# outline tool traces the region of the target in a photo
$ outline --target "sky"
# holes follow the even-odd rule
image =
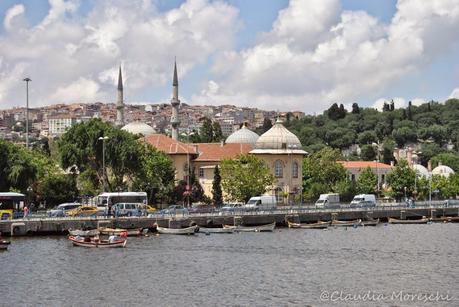
[[[309,114],[320,113],[334,103],[342,103],[349,108],[354,102],[367,107],[381,107],[384,101],[394,99],[397,108],[406,106],[409,101],[418,104],[433,100],[442,102],[449,98],[459,98],[459,0],[269,0],[219,0],[109,0],[0,0],[0,110],[25,105],[25,76],[33,80],[29,83],[30,107],[61,103],[88,102],[116,102],[117,67],[122,66],[125,103],[166,103],[170,102],[174,59],[177,60],[181,102],[198,105],[209,104],[213,105],[230,104],[282,111],[303,111]]]

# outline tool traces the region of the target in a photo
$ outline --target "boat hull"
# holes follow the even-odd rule
[[[426,224],[430,221],[429,220],[428,218],[424,218],[416,220],[402,220],[391,218],[389,218],[389,223],[394,224]]]
[[[362,222],[359,218],[358,220],[348,221],[343,221],[333,220],[330,225],[332,226],[339,227],[351,227],[360,226]]]
[[[299,223],[295,223],[288,221],[287,220],[288,226],[289,228],[306,229],[324,229],[328,228],[329,225],[330,227],[330,222],[324,222],[320,221],[316,223],[305,224]]]
[[[157,232],[159,232],[161,234],[165,234],[184,235],[192,235],[198,231],[199,229],[197,225],[193,226],[190,226],[192,227],[173,229],[175,228],[169,228],[157,226]]]
[[[224,225],[223,228],[228,229],[233,229],[234,232],[270,232],[274,231],[276,225],[275,222],[273,223],[264,225],[256,226],[239,226],[241,225],[236,226],[228,225]]]
[[[234,233],[234,229],[228,228],[208,228],[200,227],[199,230],[200,233]]]
[[[375,226],[379,224],[380,220],[378,219],[374,220],[369,220],[363,221],[361,222],[361,226]]]
[[[74,246],[86,247],[91,248],[110,248],[125,247],[128,240],[124,239],[118,240],[112,242],[104,241],[106,240],[100,241],[88,241],[90,242],[80,239],[75,238],[77,237],[69,236],[69,240],[71,241]]]

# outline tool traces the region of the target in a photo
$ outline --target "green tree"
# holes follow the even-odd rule
[[[377,182],[377,176],[375,175],[370,167],[367,167],[361,172],[359,177],[357,181],[357,189],[358,193],[367,194],[373,194],[376,192]]]
[[[214,121],[212,127],[212,131],[213,135],[212,142],[219,142],[224,139],[221,128],[220,124],[216,121]]]
[[[402,160],[386,175],[386,182],[391,189],[391,195],[399,200],[403,198],[405,194],[405,190],[407,196],[411,196],[414,190],[415,178],[415,172],[408,164],[407,160]]]
[[[223,199],[221,183],[221,178],[220,174],[219,167],[220,166],[216,165],[214,171],[214,177],[212,187],[212,199],[215,206],[221,206],[223,203]]]
[[[201,141],[205,143],[209,143],[213,142],[213,136],[214,138],[213,130],[213,126],[212,121],[208,118],[207,117],[203,119],[203,124],[200,130],[200,137]]]
[[[230,200],[235,201],[247,202],[251,197],[264,194],[269,186],[272,186],[274,182],[274,178],[269,168],[263,160],[253,155],[241,155],[234,159],[226,159],[221,162],[221,167],[222,187]]]
[[[446,165],[452,168],[455,172],[459,172],[459,156],[457,153],[449,152],[444,152],[446,153],[442,153],[435,155],[432,159],[432,167],[436,167],[440,162],[444,165]]]
[[[376,159],[377,153],[375,149],[372,145],[364,145],[361,147],[361,151],[360,155],[362,160],[367,161],[372,161]]]
[[[79,195],[77,188],[75,176],[71,174],[54,174],[44,178],[42,185],[42,195],[39,197],[46,202],[46,207],[53,207],[61,203],[73,201]]]
[[[357,103],[353,103],[352,106],[352,112],[350,113],[354,114],[358,114],[360,113],[360,109]]]

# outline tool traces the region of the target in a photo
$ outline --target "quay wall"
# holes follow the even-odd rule
[[[227,213],[198,214],[184,215],[154,215],[150,217],[128,217],[116,218],[94,217],[66,218],[37,218],[6,220],[0,221],[0,233],[13,236],[24,235],[67,234],[69,229],[94,229],[99,227],[126,228],[154,228],[156,222],[159,226],[175,228],[185,227],[193,225],[204,226],[220,226],[224,224],[237,225],[260,225],[275,222],[279,226],[285,226],[286,219],[296,222],[309,222],[337,220],[374,219],[378,218],[386,222],[388,218],[407,219],[414,219],[424,217],[440,217],[445,216],[454,217],[459,216],[459,205],[446,207],[396,208],[389,208],[353,209],[349,208],[339,209],[296,209],[254,212],[239,211]]]

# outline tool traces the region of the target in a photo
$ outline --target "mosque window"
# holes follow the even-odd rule
[[[292,178],[298,178],[298,164],[295,160],[292,165]]]
[[[276,160],[275,163],[275,177],[278,178],[282,178],[283,176],[283,168],[282,161],[278,160]]]
[[[202,168],[199,168],[199,177],[202,178],[204,177],[204,168],[200,167]]]

